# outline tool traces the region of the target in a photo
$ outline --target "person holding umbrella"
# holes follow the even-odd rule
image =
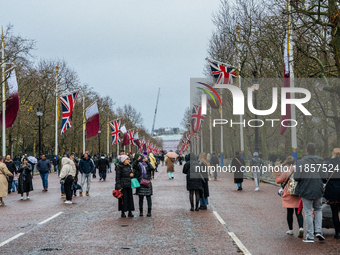
[[[169,178],[170,179],[174,179],[174,166],[175,158],[179,157],[178,156],[175,152],[171,152],[167,153],[167,158],[165,162],[167,165],[167,171]]]

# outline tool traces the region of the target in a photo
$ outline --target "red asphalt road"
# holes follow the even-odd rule
[[[219,180],[209,182],[210,190],[210,204],[207,211],[191,212],[186,187],[185,176],[182,172],[182,166],[176,165],[175,180],[168,180],[165,167],[160,167],[153,184],[154,191],[152,217],[138,217],[138,197],[134,195],[135,209],[135,217],[123,219],[118,211],[117,201],[111,194],[114,187],[114,173],[109,173],[106,182],[101,182],[97,179],[92,179],[90,197],[77,197],[73,200],[77,203],[70,205],[65,205],[60,195],[59,179],[53,172],[49,177],[49,192],[42,192],[41,176],[35,176],[33,181],[34,191],[30,194],[31,200],[20,201],[20,195],[13,193],[4,199],[6,206],[0,208],[1,221],[0,226],[0,244],[19,233],[25,233],[16,239],[0,247],[0,254],[155,254],[243,254],[227,232],[233,232],[251,254],[340,254],[340,241],[333,238],[333,229],[329,230],[323,229],[326,238],[325,242],[316,242],[312,244],[305,244],[297,236],[297,223],[294,217],[294,236],[289,236],[284,233],[288,230],[286,219],[286,209],[282,208],[281,199],[277,194],[278,188],[272,185],[260,183],[260,192],[254,192],[254,186],[253,181],[245,180],[242,191],[237,191],[230,174],[219,174]],[[60,212],[64,213],[44,224],[37,224]],[[212,211],[219,214],[227,225],[222,225]],[[146,214],[146,201],[144,201],[144,214]]]

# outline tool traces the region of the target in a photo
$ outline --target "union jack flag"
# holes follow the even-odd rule
[[[194,131],[191,124],[187,124],[188,127],[192,135],[195,136],[197,135]]]
[[[194,133],[198,133],[200,129],[201,125],[205,118],[201,113],[201,107],[196,105],[194,105],[192,112],[192,121],[191,126],[193,129]]]
[[[213,61],[208,60],[211,68],[211,72],[216,84],[232,84],[233,82],[233,78],[236,78],[237,76],[237,70],[233,68],[229,67],[226,66]]]
[[[190,142],[190,134],[188,133],[186,133],[186,138],[188,142],[189,144]]]
[[[149,153],[150,149],[150,144],[147,142],[145,142],[146,148],[147,153]]]
[[[119,119],[113,122],[110,122],[110,127],[112,138],[112,145],[121,142],[120,136],[121,130],[121,120]]]
[[[130,142],[133,146],[137,146],[136,145],[134,141],[134,130],[132,129],[128,131],[129,138]]]
[[[62,104],[62,125],[61,134],[62,134],[68,129],[72,127],[72,115],[73,111],[76,101],[79,91],[78,91],[68,95],[60,97],[60,100]]]

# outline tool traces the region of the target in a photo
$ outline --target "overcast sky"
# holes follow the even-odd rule
[[[190,78],[197,77],[204,77],[203,70],[209,39],[214,28],[212,21],[212,14],[218,11],[219,0],[118,0],[61,0],[57,1],[35,0],[3,1],[1,3],[1,23],[5,26],[11,23],[14,27],[14,33],[37,41],[37,49],[34,53],[38,58],[51,59],[62,58],[78,73],[81,83],[87,83],[102,95],[110,95],[116,104],[115,108],[129,102],[142,113],[145,127],[151,130],[156,102],[158,86],[161,91],[155,127],[179,127],[185,109],[190,103],[189,93]]]

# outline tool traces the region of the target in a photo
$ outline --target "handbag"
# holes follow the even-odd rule
[[[142,185],[148,188],[150,187],[150,185],[151,181],[146,179],[142,178],[140,182],[140,185]]]
[[[136,178],[132,178],[131,181],[131,189],[138,188],[140,187],[140,184]]]
[[[123,195],[123,193],[121,191],[117,190],[113,190],[112,195],[118,199],[120,199]]]
[[[289,180],[288,189],[288,193],[291,195],[296,195],[295,193],[295,189],[297,185],[297,182],[294,180],[293,175],[292,176]]]
[[[282,196],[283,191],[288,182],[290,178],[294,172],[293,170],[292,172],[287,179],[283,185],[282,184],[279,190],[278,193],[279,196]]]

